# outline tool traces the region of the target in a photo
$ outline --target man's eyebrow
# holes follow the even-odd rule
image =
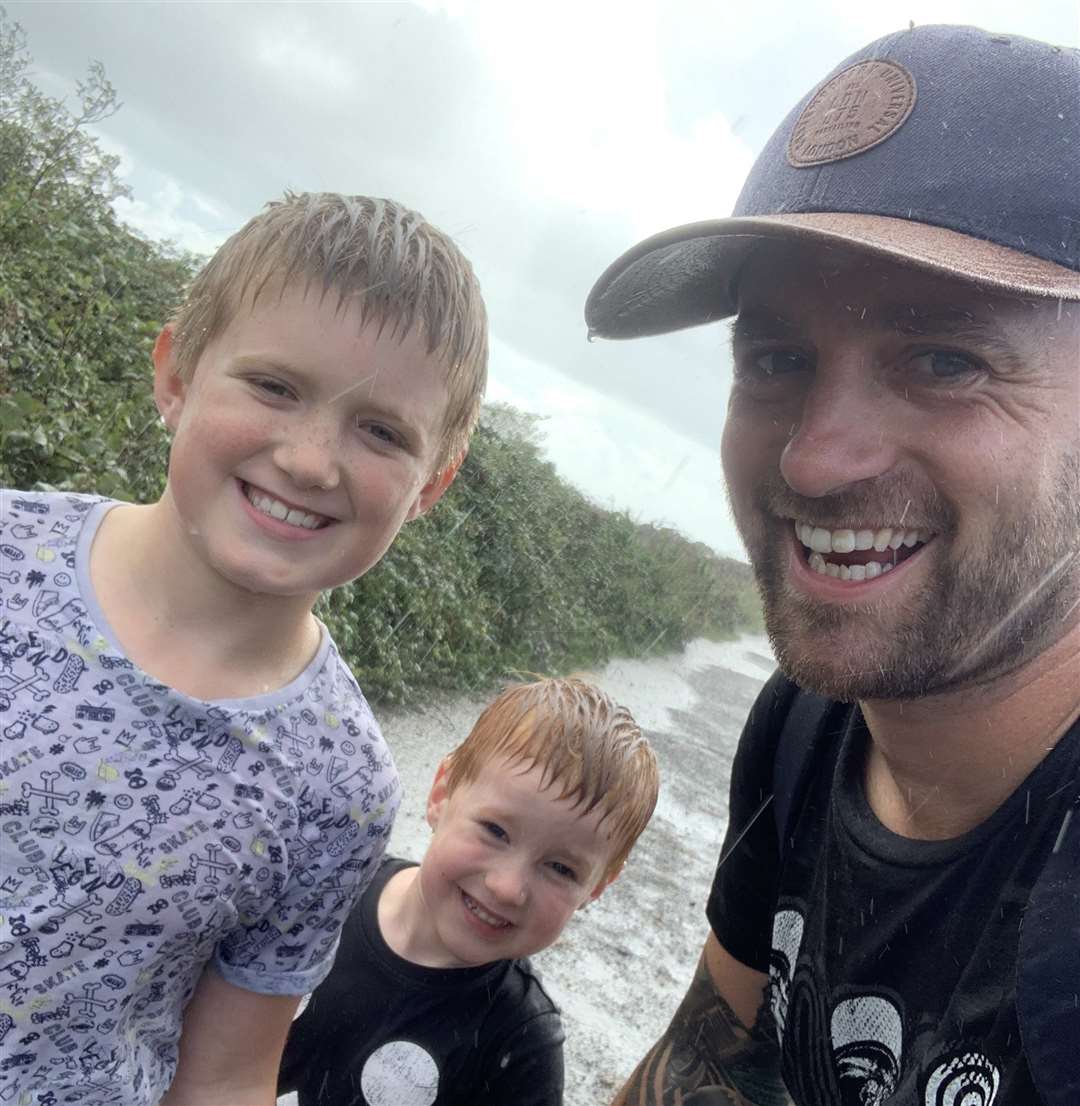
[[[1004,327],[994,318],[957,306],[929,304],[894,303],[870,310],[854,305],[850,308],[856,320],[878,328],[916,337],[948,338],[960,342],[968,341],[990,347],[1007,354],[1015,352]],[[732,341],[779,340],[794,340],[804,335],[804,327],[774,310],[762,307],[751,307],[739,313],[732,325]]]
[[[996,320],[979,315],[962,307],[938,304],[928,305],[892,304],[884,307],[874,313],[877,323],[905,334],[966,337],[1005,340],[1005,332]]]
[[[802,329],[793,322],[775,311],[763,308],[749,308],[739,312],[732,326],[732,338],[736,341],[742,340],[746,341],[758,339],[784,339],[796,337]]]

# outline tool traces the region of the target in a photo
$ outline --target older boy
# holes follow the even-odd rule
[[[575,679],[550,679],[509,689],[486,709],[465,741],[440,764],[428,799],[427,817],[434,836],[420,866],[388,859],[347,922],[335,967],[292,1029],[283,1060],[280,1090],[299,1089],[299,1106],[478,1106],[557,1106],[563,1100],[562,1030],[558,1012],[524,958],[553,943],[575,911],[596,898],[616,877],[655,806],[658,790],[657,759],[628,712],[598,689]]]
[[[342,920],[377,866],[400,795],[396,769],[363,697],[312,608],[321,590],[347,582],[376,564],[405,522],[429,509],[450,484],[464,452],[486,379],[486,318],[473,272],[453,243],[419,216],[387,200],[302,194],[271,205],[220,248],[154,346],[155,399],[173,438],[166,490],[157,503],[137,507],[74,494],[4,493],[0,514],[4,559],[0,708],[7,711],[2,764],[0,932],[0,1103],[36,1104],[170,1104],[272,1103],[281,1046],[297,1003],[327,973]]]

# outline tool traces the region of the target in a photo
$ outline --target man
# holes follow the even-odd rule
[[[709,901],[710,932],[693,983],[667,1031],[630,1078],[617,1103],[1020,1106],[1079,1102],[1080,828],[1071,817],[1080,779],[1080,66],[1077,52],[972,28],[924,27],[888,36],[850,58],[794,109],[756,161],[731,219],[676,228],[643,242],[613,264],[593,289],[586,310],[591,334],[619,339],[654,334],[733,315],[735,377],[722,446],[732,508],[753,564],[781,668],[752,710],[733,769],[729,831]]]

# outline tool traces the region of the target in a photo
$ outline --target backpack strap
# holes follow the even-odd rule
[[[1080,873],[1080,795],[1063,819],[1054,848],[1032,889],[1022,923],[1018,948],[1016,1002],[1022,1042],[1032,1077],[1045,1106],[1076,1106],[1080,1101]],[[791,839],[792,819],[806,786],[815,748],[826,732],[825,720],[834,703],[785,683],[773,687],[780,730],[773,768],[773,810],[781,857]]]
[[[790,835],[790,820],[805,784],[814,749],[822,735],[823,723],[834,703],[830,700],[801,690],[794,684],[788,683],[790,698],[788,708],[782,720],[773,769],[773,811],[781,857]]]
[[[1080,1101],[1080,804],[1079,798],[1068,808],[1054,846],[1032,890],[1022,921],[1018,951],[1016,1000],[1021,1039],[1032,1077],[1045,1106],[1076,1106]]]

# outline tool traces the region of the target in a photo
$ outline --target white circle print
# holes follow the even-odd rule
[[[364,1065],[361,1075],[361,1089],[368,1106],[432,1106],[436,1099],[440,1075],[435,1061],[428,1052],[413,1042],[397,1040],[384,1044],[374,1051]]]

